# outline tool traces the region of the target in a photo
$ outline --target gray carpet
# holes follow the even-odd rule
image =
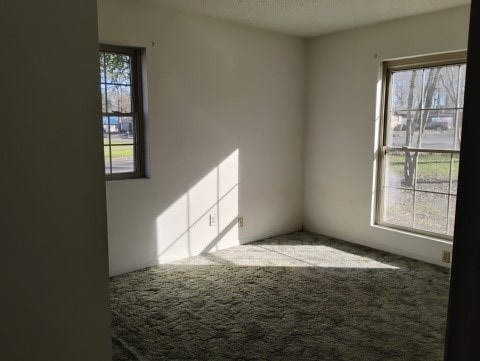
[[[115,360],[379,360],[401,360],[442,361],[449,283],[449,270],[307,232],[295,232],[289,234],[126,274],[111,279],[112,335]]]

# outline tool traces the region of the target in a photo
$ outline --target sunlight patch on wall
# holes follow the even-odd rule
[[[167,209],[156,218],[157,254],[159,264],[229,247],[239,245],[237,220],[238,214],[238,175],[239,153],[237,149],[211,170],[200,180],[192,186]]]

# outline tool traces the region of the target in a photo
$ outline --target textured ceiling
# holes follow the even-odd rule
[[[261,28],[293,35],[308,37],[329,33],[398,18],[469,4],[471,0],[148,0],[148,1],[167,5],[180,9]]]

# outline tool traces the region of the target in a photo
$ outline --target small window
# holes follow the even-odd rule
[[[384,63],[384,106],[382,143],[379,157],[376,223],[384,226],[449,240],[453,238],[458,175],[459,155],[461,136],[466,67],[465,60],[465,52],[446,55]]]
[[[141,49],[106,45],[100,45],[100,83],[102,102],[102,117],[104,148],[105,174],[107,180],[145,177],[144,129],[142,88]]]

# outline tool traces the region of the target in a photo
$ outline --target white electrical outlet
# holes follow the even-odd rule
[[[244,223],[244,221],[243,217],[238,217],[238,227],[243,227]]]

